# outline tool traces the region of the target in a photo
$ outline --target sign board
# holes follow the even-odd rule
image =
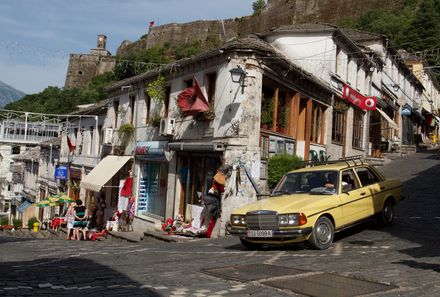
[[[370,96],[367,97],[363,95],[356,91],[346,84],[345,84],[343,88],[342,94],[342,98],[346,100],[364,110],[376,110],[376,104],[377,100],[376,97]]]
[[[168,147],[168,141],[141,141],[143,142],[138,142],[136,143],[135,154],[138,155],[164,155],[164,154]]]
[[[67,167],[63,165],[58,165],[60,166],[56,166],[55,173],[55,179],[65,180],[67,179],[67,175],[68,171]]]

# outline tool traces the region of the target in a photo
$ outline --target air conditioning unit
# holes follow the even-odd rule
[[[167,136],[174,135],[175,129],[175,120],[174,118],[170,118],[166,117],[168,118],[162,118],[160,121],[160,125],[159,129],[160,135]]]
[[[111,144],[113,141],[113,128],[106,128],[104,129],[103,142],[105,144]]]

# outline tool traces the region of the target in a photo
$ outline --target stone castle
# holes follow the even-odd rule
[[[147,36],[134,42],[124,41],[117,50],[116,56],[127,56],[138,51],[168,43],[175,44],[190,43],[197,40],[203,41],[214,38],[218,38],[222,41],[227,41],[234,38],[246,36],[253,33],[265,32],[279,26],[314,22],[335,24],[342,20],[355,19],[368,10],[374,9],[397,10],[402,8],[405,0],[371,0],[367,1],[363,0],[268,0],[265,8],[259,15],[247,16],[233,19],[206,21],[196,21],[182,24],[172,23],[150,28]],[[93,49],[90,54],[71,54],[65,87],[78,87],[87,85],[95,75],[111,70],[116,62],[105,48],[105,36],[99,34],[97,49]],[[99,40],[100,37],[104,37],[103,48]]]

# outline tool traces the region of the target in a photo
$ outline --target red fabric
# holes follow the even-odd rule
[[[191,115],[193,116],[205,112],[209,110],[209,104],[198,83],[196,79],[194,79],[194,86],[187,88],[178,95],[177,104],[182,111],[184,115]]]
[[[75,151],[76,147],[77,146],[72,144],[69,136],[67,136],[67,144],[69,148],[69,152],[71,152]]]
[[[366,97],[361,94],[346,84],[345,84],[343,88],[342,94],[342,98],[359,107],[362,109],[367,110],[376,110],[376,104],[377,100],[376,97],[371,97],[373,96]]]
[[[123,187],[122,187],[120,195],[123,196],[127,197],[131,196],[132,192],[132,187],[133,179],[132,177],[128,177],[124,182]]]
[[[150,21],[149,25],[150,29],[152,27],[154,27],[154,21]]]
[[[208,238],[210,238],[216,222],[216,219],[213,217],[212,216],[208,226],[205,234],[204,235]]]

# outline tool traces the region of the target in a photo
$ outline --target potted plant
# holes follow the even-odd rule
[[[208,110],[204,112],[197,115],[196,120],[199,121],[210,121],[214,119],[215,117],[215,112],[213,106],[211,105]]]
[[[273,97],[269,99],[263,100],[262,108],[261,113],[261,128],[264,129],[270,129],[273,125],[273,114],[274,102]]]
[[[150,119],[150,121],[149,121],[152,127],[159,127],[160,125],[161,118],[159,114],[157,113],[158,112],[154,113]]]
[[[146,89],[146,92],[151,99],[158,103],[162,103],[165,99],[165,77],[163,76],[159,76],[156,80],[149,83]]]

